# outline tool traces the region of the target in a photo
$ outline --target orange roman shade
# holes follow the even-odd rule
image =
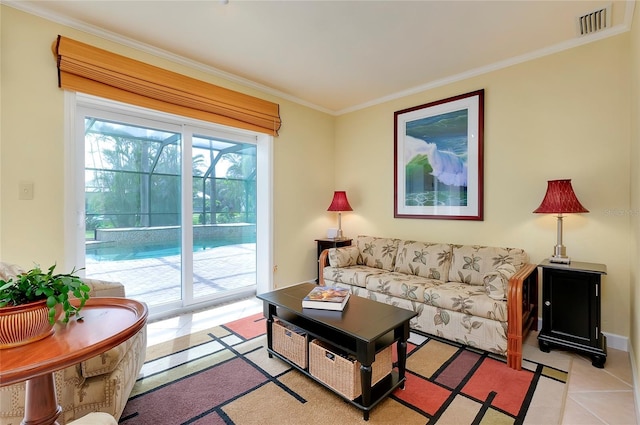
[[[59,35],[53,47],[57,59],[59,87],[174,114],[277,136],[281,123],[278,104],[227,89],[154,66],[94,47]]]

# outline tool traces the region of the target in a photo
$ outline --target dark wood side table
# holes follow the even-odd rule
[[[320,254],[326,249],[348,246],[352,245],[352,239],[344,239],[340,240],[336,239],[316,239],[317,245],[317,257],[319,261]],[[319,282],[320,266],[318,262],[318,276],[315,282]]]
[[[569,264],[556,264],[546,260],[539,265],[542,269],[542,328],[538,337],[539,346],[542,351],[549,352],[552,346],[560,346],[582,352],[591,356],[593,366],[603,369],[607,354],[606,338],[601,331],[601,276],[606,274],[606,265],[573,261]]]

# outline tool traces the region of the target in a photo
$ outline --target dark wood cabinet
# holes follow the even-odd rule
[[[333,248],[341,247],[346,246],[350,246],[352,243],[352,239],[344,239],[340,240],[334,239],[316,239],[317,245],[317,259],[319,260],[320,255],[323,250]],[[319,261],[317,267],[318,271],[318,275],[316,281],[319,282],[320,268]]]
[[[568,264],[556,264],[546,260],[539,265],[542,269],[542,328],[538,337],[539,346],[542,351],[549,352],[553,345],[575,350],[591,356],[593,366],[603,368],[607,357],[606,339],[601,330],[601,276],[606,274],[606,266],[602,264],[575,262]]]

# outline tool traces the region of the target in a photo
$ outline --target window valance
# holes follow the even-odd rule
[[[278,104],[227,89],[170,71],[94,47],[59,35],[52,49],[57,59],[59,87],[166,112],[239,128],[261,132],[276,136],[281,125]]]

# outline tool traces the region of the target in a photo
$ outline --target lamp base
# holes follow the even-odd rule
[[[570,264],[572,262],[571,261],[570,257],[562,256],[553,256],[549,258],[549,262],[552,263]]]
[[[336,241],[340,241],[345,240],[348,238],[344,237],[342,229],[340,224],[336,235],[333,239]]]
[[[558,217],[558,243],[554,246],[554,250],[553,255],[548,260],[552,263],[570,264],[571,260],[566,254],[566,247],[562,243],[562,221],[561,217]]]

